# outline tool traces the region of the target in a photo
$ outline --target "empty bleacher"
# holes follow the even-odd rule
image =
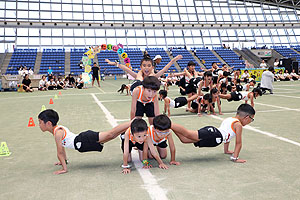
[[[152,58],[153,60],[156,55],[160,55],[162,57],[162,61],[156,66],[156,70],[158,71],[160,70],[168,64],[171,60],[166,52],[163,48],[148,48],[146,49],[151,58]],[[173,72],[178,71],[176,67],[175,68],[174,63],[169,69],[167,72]]]
[[[222,47],[216,47],[218,48],[213,48],[216,53],[231,67],[234,67],[234,69],[246,68],[245,67],[244,61],[239,59],[239,57],[233,50],[229,49],[225,49]]]
[[[34,67],[37,53],[37,49],[15,49],[11,58],[7,69],[6,74],[11,74],[13,75],[18,74],[18,69],[22,64],[22,66],[26,66],[28,70],[31,66],[31,68],[34,72]]]
[[[80,69],[80,66],[78,65],[80,62],[83,56],[83,54],[88,50],[84,49],[71,49],[70,56],[70,73],[73,75],[77,75],[82,73],[83,71],[84,73],[84,69]]]
[[[286,46],[273,46],[270,48],[273,48],[275,50],[284,57],[289,58],[294,58],[298,61],[298,65],[300,68],[300,54],[297,53],[291,49]]]
[[[52,70],[54,75],[64,75],[65,73],[65,49],[44,49],[43,51],[40,69],[39,73],[42,74],[47,74],[47,70],[48,70],[50,66]]]
[[[127,54],[130,59],[130,64],[131,62],[132,69],[134,72],[138,72],[140,69],[140,63],[143,58],[143,54],[141,50],[139,49],[141,48],[127,48],[129,49],[124,49],[124,50]]]
[[[110,75],[109,74],[115,75],[120,74],[124,74],[124,71],[115,66],[107,64],[108,63],[104,60],[107,59],[108,59],[113,62],[116,60],[119,60],[119,57],[117,52],[107,50],[101,51],[101,52],[97,54],[98,58],[98,62],[100,67],[100,74]]]
[[[194,48],[195,52],[196,55],[199,59],[204,65],[207,69],[210,69],[212,67],[212,63],[215,62],[219,65],[222,63],[209,49],[203,48]]]
[[[203,71],[200,68],[200,66],[193,56],[188,50],[184,49],[174,49],[173,48],[172,53],[175,58],[178,55],[182,55],[183,57],[182,59],[177,61],[177,62],[179,65],[181,69],[182,70],[187,67],[188,62],[191,61],[195,62],[196,65],[195,70],[199,71]]]

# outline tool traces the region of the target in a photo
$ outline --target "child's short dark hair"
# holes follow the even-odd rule
[[[258,93],[259,96],[262,96],[262,90],[258,88],[255,88],[251,91],[254,93]]]
[[[211,95],[217,93],[218,91],[218,89],[214,88],[212,89],[211,89],[210,93]]]
[[[141,60],[140,64],[141,66],[144,61],[149,62],[147,61],[151,62],[152,67],[153,65],[153,60],[149,57],[145,57]]]
[[[154,116],[153,123],[154,128],[162,131],[166,130],[171,128],[171,121],[167,115],[162,114],[160,115],[159,115],[155,117]]]
[[[58,121],[59,121],[59,117],[57,112],[51,109],[49,109],[42,111],[38,116],[38,118],[44,122],[45,123],[47,123],[49,121],[51,122],[53,126],[56,126]]]
[[[187,65],[188,67],[191,66],[196,66],[196,63],[192,61],[189,61]]]
[[[167,91],[165,90],[160,90],[159,93],[159,95],[162,95],[162,99],[166,98],[167,96]]]
[[[249,82],[254,82],[252,83],[256,84],[256,81],[254,79]]]
[[[216,65],[216,62],[212,62],[212,67],[215,63]]]
[[[154,90],[156,90],[156,91],[160,89],[160,82],[157,77],[153,76],[147,76],[147,78],[146,76],[142,82],[143,87],[146,88]]]
[[[255,115],[255,111],[253,107],[251,105],[247,104],[241,104],[238,108],[237,110],[237,114],[241,116],[251,115]]]
[[[241,81],[238,77],[238,79],[236,79],[236,83],[241,83]]]
[[[140,132],[142,132],[147,131],[148,127],[146,122],[145,121],[145,120],[138,118],[136,119],[134,119],[131,124],[131,133],[134,134]]]
[[[203,98],[204,100],[208,100],[209,103],[212,103],[212,98],[211,94],[208,93],[204,95]]]
[[[212,72],[210,71],[206,71],[205,73],[204,71],[204,76],[207,76],[205,77],[210,76],[212,77]]]

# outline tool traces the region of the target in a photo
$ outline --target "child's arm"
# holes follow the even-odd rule
[[[147,144],[153,157],[154,157],[159,164],[159,168],[164,169],[168,169],[168,166],[164,164],[160,157],[156,151],[152,141],[150,137],[148,135],[147,140]]]
[[[208,106],[210,107],[209,110],[210,111],[212,111],[212,114],[215,115],[216,115],[214,107],[213,108],[212,103],[209,103]]]
[[[127,66],[121,64],[116,62],[112,62],[108,59],[105,59],[105,60],[109,65],[113,65],[116,66],[129,74],[133,77],[136,78],[137,75],[138,74],[128,68]]]
[[[158,99],[156,96],[153,102],[154,104],[154,112],[155,116],[159,115],[160,114],[159,107]]]
[[[168,114],[168,117],[170,117],[170,101],[169,103],[168,99],[164,99],[165,105],[165,110],[164,108],[165,113],[169,113]],[[166,112],[166,111],[167,111],[168,112]]]
[[[122,169],[123,167],[122,173],[126,174],[131,172],[130,167],[128,164],[129,148],[129,129],[125,132],[124,139],[124,147],[123,158],[123,162]]]
[[[157,73],[156,72],[155,77],[159,77],[165,73],[163,72],[166,72],[172,65],[173,64],[178,60],[182,59],[182,55],[179,55],[177,56],[170,61],[166,66]]]
[[[171,132],[168,136],[168,140],[171,156],[170,166],[171,165],[180,165],[180,162],[177,162],[175,159],[175,155],[176,151],[174,141],[172,137],[172,136]]]
[[[201,117],[202,115],[202,114],[201,111],[202,113],[201,100],[199,102],[198,98],[200,98],[200,95],[197,99],[198,105],[198,116]]]
[[[243,128],[241,123],[234,123],[233,127],[236,133],[236,142],[234,152],[232,158],[231,156],[231,160],[235,162],[242,163],[246,162],[246,160],[239,159],[239,154],[241,150],[242,146],[242,130]]]
[[[151,166],[147,159],[148,157],[148,146],[147,142],[144,142],[143,149],[143,167],[144,169],[148,169],[152,167],[152,164]]]
[[[254,109],[254,93],[251,93],[250,96],[251,105]],[[247,103],[247,101],[244,102]]]
[[[135,117],[136,109],[137,100],[139,92],[138,88],[135,88],[132,94],[132,100],[131,107],[130,118],[131,120]]]
[[[223,115],[222,111],[221,110],[221,106],[220,99],[221,98],[217,97],[217,103],[219,114],[219,115]]]
[[[54,174],[59,174],[66,173],[67,171],[66,158],[66,154],[64,150],[64,147],[62,145],[62,141],[61,143],[64,133],[64,131],[60,129],[58,131],[57,129],[55,136],[55,140],[57,148],[57,157],[61,165],[62,165],[62,169],[54,172]]]
[[[234,152],[229,150],[229,146],[230,142],[226,142],[228,143],[224,143],[224,153],[227,154],[233,154]]]

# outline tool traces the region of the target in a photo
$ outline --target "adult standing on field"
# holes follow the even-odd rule
[[[91,67],[92,71],[92,87],[93,87],[95,79],[96,79],[97,82],[99,87],[100,87],[99,79],[99,75],[100,67],[98,66],[97,65],[95,61],[92,68]]]

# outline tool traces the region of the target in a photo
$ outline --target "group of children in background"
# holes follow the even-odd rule
[[[239,158],[239,154],[242,146],[242,127],[254,121],[255,111],[253,107],[255,105],[242,104],[238,107],[236,116],[225,119],[219,128],[211,126],[206,126],[197,130],[189,130],[178,124],[172,123],[168,115],[160,114],[158,101],[158,97],[165,100],[165,109],[171,106],[175,108],[180,106],[187,105],[187,111],[191,111],[195,108],[199,115],[202,111],[214,109],[213,103],[218,103],[219,113],[222,114],[220,106],[220,97],[229,100],[227,101],[250,100],[253,104],[253,99],[262,94],[260,89],[256,88],[251,92],[249,91],[251,86],[256,84],[251,80],[246,81],[250,85],[243,87],[245,91],[237,86],[238,72],[234,72],[234,78],[229,79],[232,73],[225,66],[220,70],[213,66],[213,70],[208,70],[204,72],[196,72],[194,63],[190,62],[187,69],[181,73],[171,75],[174,76],[182,76],[178,84],[181,88],[182,92],[188,95],[188,97],[176,98],[174,101],[167,97],[167,91],[163,90],[159,91],[161,84],[160,78],[169,68],[173,64],[183,57],[180,55],[173,59],[161,70],[156,73],[154,71],[153,62],[149,57],[142,59],[140,67],[142,69],[137,73],[131,71],[127,67],[116,62],[107,61],[110,65],[115,65],[127,72],[136,79],[128,90],[130,90],[132,95],[132,101],[130,111],[130,122],[120,124],[109,131],[103,132],[86,131],[82,132],[78,135],[73,134],[69,129],[63,126],[57,125],[59,119],[57,111],[49,109],[44,111],[39,114],[39,125],[42,131],[48,131],[53,134],[57,148],[58,165],[63,167],[54,174],[67,173],[67,158],[64,147],[76,149],[80,152],[95,151],[101,152],[103,149],[103,144],[121,135],[121,146],[123,153],[123,158],[122,173],[126,174],[131,172],[131,152],[134,147],[139,151],[140,159],[145,169],[152,167],[148,159],[154,158],[158,163],[159,168],[168,169],[168,166],[161,160],[167,157],[167,146],[169,145],[171,156],[169,165],[181,165],[175,158],[176,152],[172,130],[182,143],[193,143],[195,147],[215,147],[224,142],[224,154],[231,154],[230,161],[242,163],[247,161]],[[236,136],[234,151],[229,151],[229,142]],[[148,117],[149,125],[141,118],[145,115]],[[199,104],[193,107],[193,103]]]

